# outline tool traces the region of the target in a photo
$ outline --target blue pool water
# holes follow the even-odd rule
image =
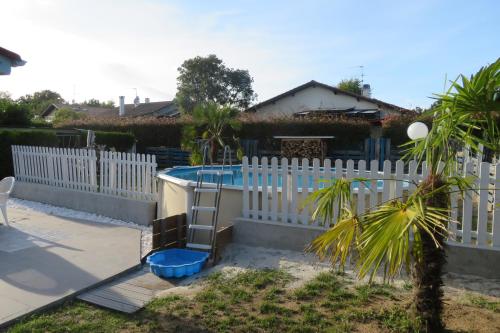
[[[166,175],[185,180],[193,181],[197,181],[197,171],[202,169],[200,167],[176,167],[165,172]],[[227,185],[242,186],[243,184],[243,178],[241,165],[231,167],[234,176],[228,175],[224,175],[223,184]],[[204,175],[203,182],[216,182],[216,176],[210,175]],[[307,179],[306,183],[309,188],[314,188],[314,180],[312,176]],[[298,183],[300,188],[304,187],[303,184],[302,176],[298,176]],[[282,184],[282,176],[279,174],[277,182],[280,188]],[[221,166],[204,167],[207,169],[220,170]],[[383,184],[383,180],[377,180],[377,187],[382,188]],[[326,184],[320,180],[318,181],[318,187],[323,188]],[[253,174],[249,173],[249,184],[253,184]],[[270,187],[272,180],[271,175],[268,175],[267,183]],[[262,186],[262,175],[259,174],[258,184]],[[353,182],[353,187],[356,189],[359,185],[357,181]],[[368,188],[370,188],[370,183],[368,182],[364,185]],[[225,170],[229,170],[229,167],[225,167]],[[335,168],[332,168],[332,172],[334,172]]]

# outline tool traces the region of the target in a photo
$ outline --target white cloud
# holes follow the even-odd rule
[[[2,46],[19,53],[28,63],[23,67],[15,68],[11,76],[0,78],[0,90],[10,91],[15,97],[43,89],[51,89],[59,92],[69,101],[75,96],[77,101],[92,98],[116,100],[118,95],[124,94],[129,102],[135,95],[133,88],[137,88],[141,98],[149,97],[153,100],[171,99],[175,95],[176,87],[177,67],[186,59],[198,55],[217,54],[231,67],[247,69],[255,79],[254,88],[263,99],[290,88],[290,82],[300,83],[307,71],[300,56],[304,47],[293,43],[293,37],[286,34],[270,34],[253,26],[219,24],[229,17],[237,17],[240,12],[228,10],[197,15],[165,3],[154,1],[104,1],[100,0],[80,1],[46,0],[33,1],[19,0],[10,2],[2,9],[10,14],[0,21],[0,31],[9,31],[2,41]]]

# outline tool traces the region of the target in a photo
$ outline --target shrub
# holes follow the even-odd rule
[[[409,141],[407,134],[407,128],[412,122],[419,121],[426,123],[429,128],[432,124],[432,120],[427,117],[413,115],[407,116],[390,116],[383,120],[382,125],[382,136],[386,137],[391,139],[391,145],[398,146],[404,143]]]
[[[39,146],[56,147],[58,144],[58,140],[54,131],[42,130],[18,129],[0,129],[0,156],[2,157],[0,163],[0,179],[13,174],[12,156],[11,147],[13,145],[26,145]]]
[[[66,122],[62,124],[58,124],[54,127],[63,128],[78,128],[91,129],[97,131],[127,132],[133,134],[137,140],[137,150],[143,152],[146,147],[155,146],[180,147],[182,134],[182,130],[185,120],[176,120],[167,118],[145,117],[139,118],[92,118]]]
[[[96,135],[95,142],[98,145],[105,145],[111,148],[112,146],[115,150],[120,151],[128,151],[133,145],[135,141],[135,137],[133,134],[129,133],[112,132],[96,131],[95,134]],[[86,141],[86,135],[85,138]]]
[[[29,110],[22,106],[15,103],[8,99],[0,99],[0,126],[6,126],[10,127],[19,126],[26,126],[30,124]]]
[[[272,138],[276,135],[300,135],[304,136],[325,135],[332,135],[336,137],[330,146],[335,149],[361,148],[363,140],[370,135],[370,125],[368,121],[341,118],[331,119],[312,119],[278,118],[263,120],[247,115],[240,116],[241,126],[235,133],[229,131],[224,135],[229,138],[235,135],[242,139],[254,139],[259,140],[259,149],[280,150],[279,141]],[[192,120],[188,117],[177,119],[146,117],[139,118],[118,118],[77,120],[60,124],[59,127],[70,128],[83,128],[96,130],[127,132],[134,134],[137,139],[137,151],[144,151],[146,147],[153,146],[180,147],[183,128],[186,124],[191,124]]]

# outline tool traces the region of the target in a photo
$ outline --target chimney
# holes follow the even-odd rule
[[[150,98],[145,98],[145,102],[143,103],[150,103]]]
[[[135,107],[139,106],[140,102],[140,100],[139,96],[136,96],[134,99],[134,107]]]
[[[125,116],[125,101],[124,103],[125,96],[119,96],[119,115],[120,117]]]
[[[362,89],[362,96],[366,97],[371,98],[371,88],[369,84],[363,84]]]

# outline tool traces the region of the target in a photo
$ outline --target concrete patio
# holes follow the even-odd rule
[[[9,209],[10,229],[0,223],[0,327],[20,317],[62,301],[108,279],[118,274],[138,266],[140,262],[141,231],[125,227],[51,215],[31,210],[14,209]]]

